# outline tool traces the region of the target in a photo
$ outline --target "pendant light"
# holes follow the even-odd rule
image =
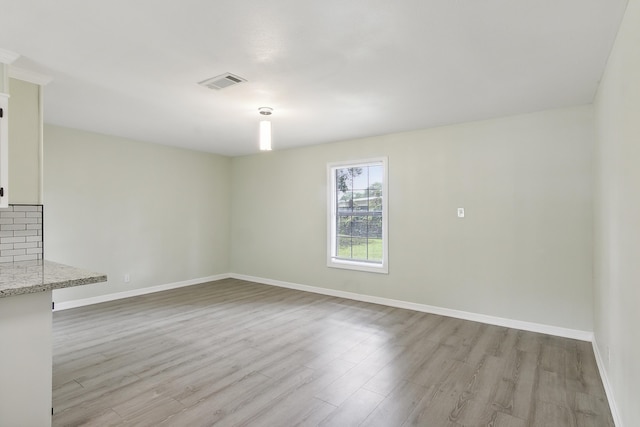
[[[271,151],[271,121],[264,119],[260,121],[259,136],[259,146],[261,151]],[[259,113],[264,116],[269,116],[273,113],[273,109],[269,107],[259,107]]]

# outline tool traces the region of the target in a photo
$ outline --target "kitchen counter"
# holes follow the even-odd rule
[[[106,275],[85,270],[49,261],[40,260],[9,263],[0,263],[0,298],[33,293],[102,282],[108,280]]]
[[[2,348],[0,352],[0,426],[27,426],[50,427],[52,410],[52,347],[53,343],[52,326],[52,296],[55,289],[84,285],[107,281],[106,275],[48,261],[36,260],[7,263],[0,263],[0,344]]]

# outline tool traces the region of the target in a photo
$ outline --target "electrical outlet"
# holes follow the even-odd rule
[[[124,277],[124,281],[125,283],[129,283],[130,281],[130,275],[129,273],[125,273]]]
[[[457,215],[459,218],[463,218],[465,215],[465,213],[464,208],[457,208]]]

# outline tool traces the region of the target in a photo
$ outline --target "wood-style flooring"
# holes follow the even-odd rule
[[[317,426],[511,426],[614,426],[590,343],[412,311],[230,279],[54,313],[53,426]]]

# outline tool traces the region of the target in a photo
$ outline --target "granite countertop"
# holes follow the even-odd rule
[[[108,281],[106,275],[44,260],[7,263],[0,263],[0,298],[26,294],[62,288],[78,286]]]

